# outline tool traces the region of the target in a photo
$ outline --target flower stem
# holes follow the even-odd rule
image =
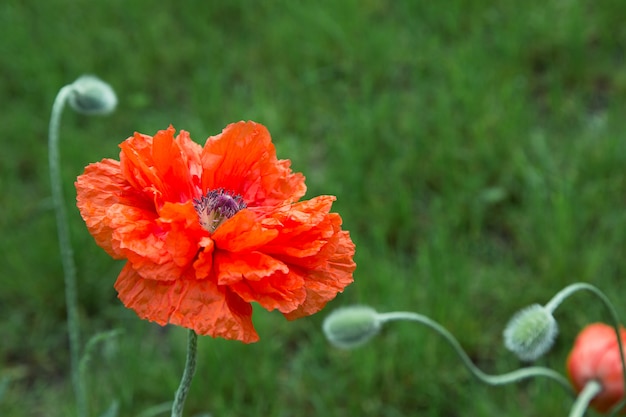
[[[590,380],[585,386],[578,396],[569,414],[569,417],[582,417],[587,409],[592,399],[598,394],[602,391],[602,387],[600,383],[595,380]]]
[[[421,314],[410,312],[392,312],[388,313],[379,313],[378,318],[382,322],[386,322],[396,320],[406,320],[420,323],[430,328],[443,337],[454,349],[468,370],[479,380],[489,385],[502,385],[517,382],[531,377],[542,376],[553,379],[561,385],[569,393],[573,395],[574,393],[568,381],[560,374],[548,368],[535,366],[521,369],[504,374],[498,375],[491,375],[487,374],[481,370],[473,363],[456,338],[446,329],[438,323],[431,319]]]
[[[196,367],[197,349],[197,334],[191,328],[188,332],[188,337],[187,354],[184,372],[179,386],[177,390],[172,408],[172,417],[182,417],[182,413],[185,400],[189,391]]]
[[[80,332],[78,318],[78,306],[76,284],[76,270],[71,243],[66,211],[64,203],[61,175],[59,149],[59,131],[60,121],[64,106],[71,91],[71,85],[62,87],[54,100],[49,128],[49,163],[52,199],[53,204],[56,215],[57,229],[64,275],[66,305],[70,353],[71,377],[76,400],[77,412],[78,417],[86,417],[87,405],[86,395],[80,380],[79,362],[80,352]]]
[[[622,375],[625,385],[626,383],[626,361],[624,357],[624,342],[621,336],[619,317],[613,305],[605,294],[599,288],[587,283],[574,283],[564,288],[560,291],[547,303],[545,307],[550,310],[553,311],[568,297],[578,291],[588,291],[590,292],[600,299],[608,311],[612,321],[612,325],[615,331],[619,349],[622,368]],[[626,403],[626,399],[624,399],[613,409],[617,410],[621,410]]]

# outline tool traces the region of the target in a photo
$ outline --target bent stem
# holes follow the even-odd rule
[[[602,387],[600,383],[595,380],[590,380],[585,386],[578,396],[569,414],[569,417],[582,417],[587,409],[592,399],[598,394],[602,391]]]
[[[446,329],[438,323],[431,319],[418,313],[408,312],[391,312],[389,313],[380,313],[377,318],[383,323],[395,320],[404,320],[416,322],[425,325],[443,337],[454,349],[468,370],[479,380],[489,385],[502,385],[517,382],[528,378],[541,376],[549,378],[554,380],[562,386],[569,394],[575,395],[567,379],[558,373],[548,368],[535,366],[521,369],[504,374],[498,375],[491,375],[487,374],[481,370],[473,363],[456,338]]]
[[[76,399],[77,413],[78,417],[86,417],[87,403],[85,392],[80,381],[79,361],[80,353],[80,332],[78,318],[78,306],[76,284],[76,270],[71,243],[66,211],[64,203],[61,175],[59,149],[59,131],[60,121],[64,106],[71,91],[71,86],[67,85],[60,90],[54,101],[49,128],[49,163],[52,199],[53,204],[56,215],[57,228],[62,264],[64,272],[64,279],[70,354],[71,378]]]
[[[197,347],[197,334],[192,330],[188,330],[188,337],[187,354],[185,367],[181,381],[175,396],[174,402],[172,408],[172,417],[182,417],[183,407],[196,369]]]
[[[619,317],[613,305],[605,294],[599,288],[587,283],[574,283],[564,288],[560,291],[544,306],[551,311],[554,311],[566,298],[579,291],[586,291],[590,292],[600,299],[609,313],[617,339],[619,351],[622,352],[620,356],[622,368],[622,375],[625,385],[626,383],[626,361],[624,357],[624,342],[621,336]],[[610,415],[613,416],[626,405],[626,399],[624,399],[615,407]]]

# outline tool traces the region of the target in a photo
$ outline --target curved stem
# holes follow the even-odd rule
[[[60,90],[54,101],[49,128],[49,163],[52,199],[56,215],[57,229],[62,263],[64,272],[65,292],[71,365],[71,377],[76,400],[78,417],[85,417],[87,408],[86,395],[80,380],[79,362],[80,352],[80,332],[78,318],[78,306],[76,284],[76,270],[71,243],[66,211],[64,203],[60,165],[59,146],[59,129],[62,112],[68,97],[72,90],[71,85],[67,85]]]
[[[487,374],[478,368],[471,360],[455,337],[446,329],[438,323],[428,317],[412,312],[392,312],[388,313],[382,313],[377,316],[382,323],[394,320],[406,320],[420,323],[430,328],[442,336],[454,349],[468,370],[477,378],[481,381],[489,385],[503,385],[538,376],[542,376],[553,379],[561,385],[569,393],[573,395],[574,393],[567,379],[558,373],[548,368],[540,367],[530,367],[521,369],[500,375],[491,375]]]
[[[564,288],[560,291],[544,306],[551,311],[553,311],[568,297],[578,291],[588,291],[590,292],[600,299],[608,311],[611,318],[612,324],[616,334],[619,350],[621,353],[620,357],[621,361],[624,384],[626,385],[626,361],[624,357],[624,342],[621,335],[619,317],[613,305],[605,294],[595,286],[587,283],[574,283]],[[619,410],[626,404],[626,398],[614,409]]]
[[[583,389],[579,394],[569,414],[569,417],[582,417],[587,409],[592,399],[598,394],[602,391],[602,387],[600,383],[596,380],[592,380],[587,383]]]
[[[192,330],[188,330],[188,339],[187,354],[184,372],[179,386],[177,390],[172,408],[172,417],[182,417],[182,413],[184,405],[196,368],[197,346],[197,334]]]
[[[549,302],[545,304],[545,308],[552,313],[556,310],[556,309],[566,298],[570,296],[574,293],[583,289],[580,283],[576,283],[567,286],[559,291],[557,294],[555,294]]]

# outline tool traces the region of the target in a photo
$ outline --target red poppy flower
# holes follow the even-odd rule
[[[601,413],[609,412],[624,396],[624,383],[618,341],[613,327],[602,323],[595,323],[589,325],[582,330],[576,338],[574,346],[567,359],[567,371],[573,385],[577,392],[581,391],[589,381],[596,380],[601,384],[602,390],[589,404]],[[626,331],[621,327],[620,332],[622,340],[626,340]]]
[[[253,301],[268,310],[277,309],[291,320],[315,313],[352,282],[354,246],[347,231],[341,231],[341,216],[330,212],[335,197],[326,195],[299,202],[306,190],[303,175],[291,172],[289,160],[278,160],[269,133],[264,126],[251,122],[239,122],[226,127],[221,134],[208,139],[204,147],[193,142],[187,132],[181,131],[176,138],[173,126],[152,137],[137,133],[122,143],[119,161],[108,159],[89,165],[76,181],[78,208],[96,242],[115,259],[128,259],[115,284],[120,300],[142,318],[164,325],[170,323],[195,330],[199,334],[251,342],[259,340],[251,319]]]

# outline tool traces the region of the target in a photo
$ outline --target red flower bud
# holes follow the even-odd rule
[[[597,380],[602,386],[602,390],[589,404],[599,412],[605,413],[611,410],[624,396],[624,387],[623,370],[619,352],[619,347],[614,327],[601,323],[595,323],[587,326],[580,332],[575,341],[574,346],[567,359],[567,371],[570,379],[576,391],[580,392],[590,380]],[[622,340],[626,340],[626,330],[621,327],[620,332]],[[626,413],[625,409],[622,414]]]

